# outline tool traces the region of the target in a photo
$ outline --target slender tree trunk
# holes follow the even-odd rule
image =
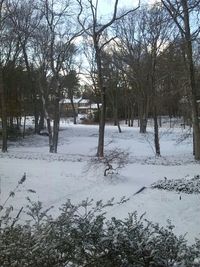
[[[154,125],[154,138],[155,150],[156,156],[160,156],[160,151],[159,136],[158,126],[158,122],[157,109],[155,104],[154,107],[153,115]]]
[[[14,127],[13,117],[12,115],[9,119],[9,125],[12,130]]]
[[[53,151],[55,153],[57,153],[58,141],[59,130],[60,114],[59,105],[59,101],[60,100],[56,99],[55,107],[55,111],[53,125],[53,148],[54,146]]]
[[[159,116],[159,127],[162,127],[162,116]]]
[[[2,68],[0,65],[0,89],[1,105],[1,110],[2,126],[2,152],[7,152],[7,121],[6,106],[5,91],[3,81],[3,77]]]
[[[140,116],[139,114],[140,124],[140,133],[146,133],[147,123],[147,103],[144,102],[146,101],[141,101],[139,107],[139,112]]]
[[[76,110],[74,105],[73,98],[70,98],[71,103],[73,111],[73,118],[74,124],[77,124],[76,116],[77,116]]]
[[[47,117],[46,121],[47,119],[47,126],[49,137],[49,151],[50,153],[54,153],[53,138],[52,130],[51,125],[51,121],[49,117]]]
[[[118,128],[119,133],[123,132],[121,130],[120,123],[118,117],[118,111],[116,107],[114,109],[114,115],[115,113],[114,118],[114,126],[117,126]]]
[[[184,20],[185,29],[186,47],[187,60],[187,64],[189,75],[190,91],[191,91],[190,95],[192,111],[192,121],[194,136],[194,150],[195,158],[196,160],[200,160],[200,131],[198,115],[197,93],[197,91],[195,81],[195,74],[193,58],[192,44],[190,28],[189,13],[188,8],[188,4],[187,0],[181,0],[182,6],[183,6]]]
[[[21,118],[17,116],[16,120],[17,122],[17,129],[20,129],[21,125]],[[13,126],[14,126],[14,125],[13,124]]]
[[[44,111],[42,106],[41,108],[39,122],[39,127],[38,125],[39,129],[38,130],[40,134],[40,131],[44,129],[45,127],[44,125],[45,117]]]
[[[24,119],[23,128],[23,132],[22,137],[25,138],[26,126],[26,115],[24,115]]]
[[[118,91],[117,93],[118,88],[116,88],[116,93],[114,97],[115,99],[113,107],[114,117],[114,125],[118,127],[118,129],[119,133],[123,132],[121,130],[119,119],[118,112]]]
[[[104,157],[104,143],[105,125],[106,106],[106,89],[104,85],[103,84],[102,67],[101,60],[101,53],[98,44],[98,36],[94,36],[94,42],[95,54],[97,66],[98,82],[98,86],[100,90],[101,94],[101,108],[99,126],[99,133],[98,142],[97,153],[97,157],[102,158]]]
[[[53,134],[51,125],[51,121],[47,108],[46,100],[44,90],[42,86],[40,80],[41,82],[41,74],[39,77],[39,89],[41,93],[42,104],[43,106],[44,116],[46,120],[48,133],[49,137],[49,151],[50,153],[54,153],[53,138]]]
[[[28,58],[26,49],[26,45],[22,43],[22,47],[25,63],[27,70],[28,75],[30,82],[32,96],[33,102],[34,117],[35,125],[35,133],[39,133],[39,125],[38,120],[39,122],[39,116],[37,104],[37,99],[35,86],[34,86],[31,72],[31,68],[30,67]]]
[[[153,98],[153,111],[154,129],[154,140],[155,150],[156,156],[160,156],[160,151],[159,134],[158,122],[157,109],[156,91],[155,77],[156,65],[156,50],[154,47],[152,54],[152,62],[151,85],[152,92]]]
[[[100,158],[104,157],[104,142],[105,126],[105,121],[106,105],[106,97],[105,92],[106,88],[104,87],[102,87],[101,96],[101,101],[102,103],[100,115],[99,132],[98,146],[97,155]]]
[[[128,105],[127,90],[125,86],[124,93],[124,109],[125,123],[127,126],[128,122]]]
[[[135,106],[131,105],[130,116],[130,126],[133,127],[134,119],[134,107]]]
[[[128,127],[131,127],[131,108],[129,103],[128,108],[127,116],[128,122]]]

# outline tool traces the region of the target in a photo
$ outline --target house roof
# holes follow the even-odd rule
[[[88,104],[90,101],[89,99],[80,99],[80,101],[78,103]]]
[[[75,98],[73,100],[74,105],[75,104],[79,104],[79,103],[83,104],[87,104],[87,106],[81,107],[79,105],[79,109],[98,109],[98,105],[97,104],[95,103],[90,104],[90,100],[89,99]],[[71,100],[68,98],[67,98],[60,100],[60,102],[58,103],[63,104],[71,104]],[[100,104],[99,104],[100,107],[102,105]]]
[[[90,104],[92,105],[78,107],[79,111],[81,108],[82,110],[85,109],[98,109],[98,106],[97,104]],[[100,104],[99,104],[100,107],[102,105]]]
[[[67,98],[60,100],[60,102],[58,103],[63,104],[70,104],[71,102],[72,101],[68,98]],[[73,98],[73,103],[75,103],[75,104],[80,102],[81,99],[82,101],[82,98]]]

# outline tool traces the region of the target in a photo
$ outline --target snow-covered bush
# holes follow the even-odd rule
[[[174,191],[186,193],[190,194],[195,193],[200,193],[200,176],[198,175],[197,175],[193,177],[195,178],[189,179],[185,178],[181,179],[176,179],[172,180],[165,178],[163,180],[159,180],[159,181],[151,185],[152,188],[162,189],[170,191]]]
[[[184,267],[200,266],[196,264],[199,258],[200,241],[198,241],[192,246],[188,247],[184,237],[176,237],[173,233],[173,226],[169,223],[168,227],[164,228],[145,220],[144,216],[138,217],[137,213],[130,214],[125,220],[121,220],[114,218],[107,220],[105,216],[104,208],[108,206],[113,205],[112,201],[105,204],[101,201],[95,204],[91,201],[87,200],[77,205],[73,205],[70,200],[62,206],[60,215],[54,219],[47,214],[49,210],[43,210],[41,203],[34,203],[29,200],[29,207],[28,214],[35,219],[23,225],[14,224],[10,221],[0,225],[0,266],[3,267],[41,267],[45,266],[50,267],[77,267],[81,266],[98,267],[171,267],[179,266]],[[0,214],[1,221],[3,219]]]
[[[114,149],[106,151],[104,157],[102,158],[95,157],[91,159],[91,160],[88,165],[89,168],[92,168],[90,167],[97,169],[102,168],[104,176],[108,176],[109,175],[111,176],[115,174],[119,174],[117,173],[128,164],[128,160],[129,156],[128,152],[122,150],[118,148],[114,148]]]

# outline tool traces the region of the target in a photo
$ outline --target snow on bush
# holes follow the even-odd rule
[[[179,179],[173,179],[175,180],[167,179],[166,177],[162,180],[160,180],[156,182],[151,185],[152,188],[162,189],[164,190],[181,192],[189,194],[198,193],[200,193],[200,176],[198,175],[197,175],[193,177],[195,178],[189,179],[185,178]]]
[[[186,239],[182,236],[178,237],[174,235],[171,223],[165,228],[144,219],[144,215],[139,218],[136,212],[132,213],[125,220],[120,220],[114,217],[109,220],[106,219],[104,208],[108,206],[113,205],[112,201],[105,204],[101,201],[95,202],[87,200],[77,205],[73,205],[70,200],[62,206],[60,215],[55,219],[47,215],[48,210],[44,211],[41,202],[35,203],[29,201],[28,212],[32,219],[24,225],[13,223],[13,219],[8,215],[3,217],[0,212],[0,267],[41,267],[45,266],[50,267],[117,267],[186,267],[199,266],[200,250],[200,241],[198,241],[192,246],[187,246]]]

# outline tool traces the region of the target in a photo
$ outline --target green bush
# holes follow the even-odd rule
[[[168,227],[164,228],[145,220],[144,216],[138,217],[137,213],[130,214],[125,220],[121,220],[114,218],[107,220],[105,215],[104,208],[114,204],[110,202],[103,204],[102,200],[94,204],[93,201],[84,201],[78,205],[73,205],[70,200],[62,206],[59,216],[55,219],[48,215],[48,210],[43,210],[41,202],[34,203],[29,200],[28,210],[27,213],[30,217],[30,221],[22,225],[16,223],[16,218],[13,220],[8,212],[5,217],[6,210],[2,209],[0,215],[0,266],[3,267],[33,267],[54,266],[77,267],[79,266],[98,267],[170,267],[175,266],[186,267],[199,266],[200,250],[200,243],[199,239],[193,246],[188,246],[184,237],[178,237],[173,234],[173,227],[169,222]]]

